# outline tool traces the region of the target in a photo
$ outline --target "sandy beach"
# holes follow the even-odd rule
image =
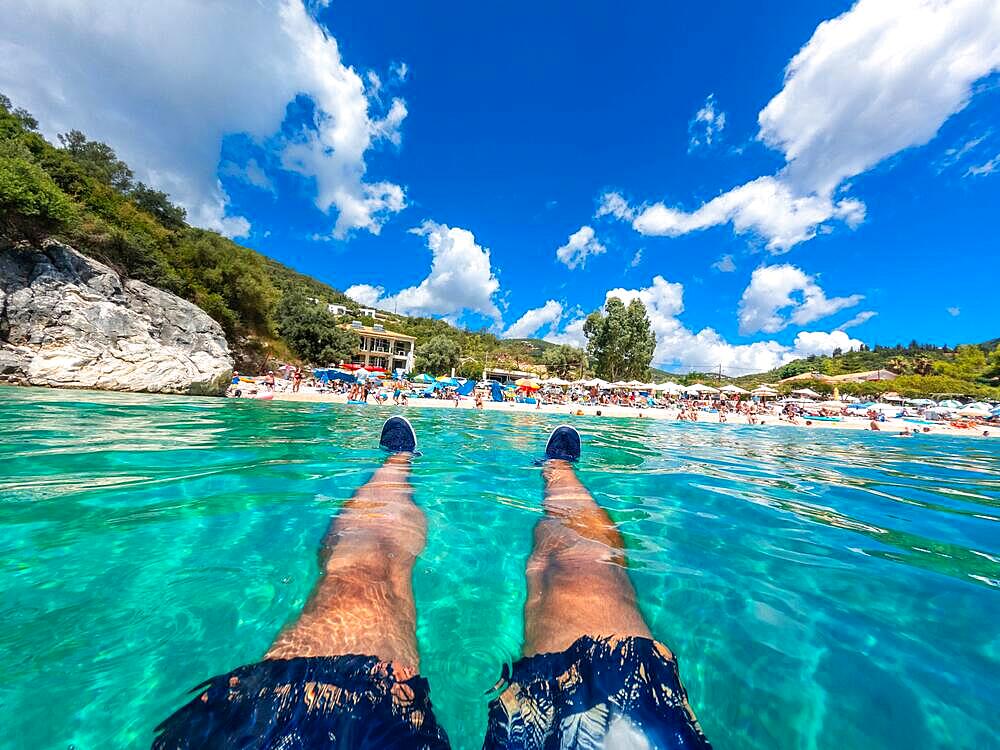
[[[610,405],[544,404],[539,408],[533,404],[485,401],[483,411],[556,414],[571,418],[583,416],[588,417],[609,417],[616,418],[676,420],[679,410],[673,407],[640,409]],[[991,439],[1000,435],[1000,428],[990,427],[956,428],[945,422],[926,424],[916,423],[894,418],[879,423],[880,431],[890,434],[929,427],[931,435],[949,435],[982,439],[987,431]],[[757,415],[758,424],[809,429],[831,429],[870,430],[870,421],[863,417],[847,417],[837,422],[800,419],[794,424],[770,414]],[[347,404],[347,396],[343,394],[322,394],[308,389],[295,393],[288,391],[274,393],[273,401]],[[453,400],[410,398],[407,406],[394,407],[400,409],[476,409],[472,399],[461,399],[457,406]],[[698,411],[698,422],[719,423],[719,416],[717,412]],[[746,416],[729,414],[726,424],[747,425]],[[390,400],[387,405],[394,406]]]

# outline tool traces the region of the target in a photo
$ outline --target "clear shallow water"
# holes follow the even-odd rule
[[[995,748],[1000,639],[1000,442],[926,437],[909,440],[858,432],[577,418],[587,452],[579,474],[624,532],[640,603],[654,633],[677,653],[691,700],[708,736],[718,748]],[[376,431],[391,409],[251,402],[0,388],[0,748],[148,748],[154,724],[186,700],[185,692],[205,678],[259,658],[282,625],[297,614],[316,576],[316,548],[331,515],[381,460]],[[543,416],[414,409],[409,412],[425,452],[414,468],[415,499],[428,515],[430,540],[414,571],[423,672],[431,681],[434,705],[456,748],[481,747],[487,690],[520,648],[525,564],[540,507],[541,477],[531,463],[557,419]]]

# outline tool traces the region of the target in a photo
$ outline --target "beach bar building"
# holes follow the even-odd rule
[[[357,320],[343,327],[358,334],[359,338],[359,346],[352,358],[352,364],[361,365],[367,368],[380,368],[388,372],[399,370],[406,372],[412,372],[414,368],[415,348],[415,337],[386,330],[383,325],[377,323],[367,327]]]

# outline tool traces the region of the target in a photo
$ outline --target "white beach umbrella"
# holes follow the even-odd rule
[[[553,377],[540,381],[544,384],[548,385],[561,386],[565,386],[570,385],[570,382],[558,377]]]
[[[967,405],[961,409],[957,410],[957,414],[964,416],[979,417],[983,417],[990,416],[990,406],[981,402],[978,402]]]
[[[671,381],[659,384],[659,388],[666,392],[675,394],[683,392],[684,388],[678,384]]]
[[[944,407],[951,409],[957,409],[962,407],[962,405],[959,401],[952,399],[946,399],[939,402],[939,406]]]
[[[594,383],[599,389],[606,390],[612,387],[612,384],[605,380],[600,378],[596,378]]]
[[[719,389],[709,386],[701,384],[698,384],[700,389],[700,393],[719,393]]]
[[[820,397],[820,394],[813,390],[808,388],[803,388],[801,389],[793,390],[791,393],[795,395],[805,396],[811,398],[815,398]]]
[[[639,390],[646,389],[649,387],[644,383],[637,380],[631,380],[626,383],[627,387],[634,390]]]
[[[720,389],[722,392],[736,394],[747,394],[748,391],[737,386],[732,384],[724,386]]]

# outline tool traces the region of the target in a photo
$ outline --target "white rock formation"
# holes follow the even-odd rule
[[[34,244],[0,245],[0,381],[43,386],[206,395],[222,393],[232,374],[233,362],[221,326],[193,304],[142,282],[122,279],[114,270],[53,239]]]

